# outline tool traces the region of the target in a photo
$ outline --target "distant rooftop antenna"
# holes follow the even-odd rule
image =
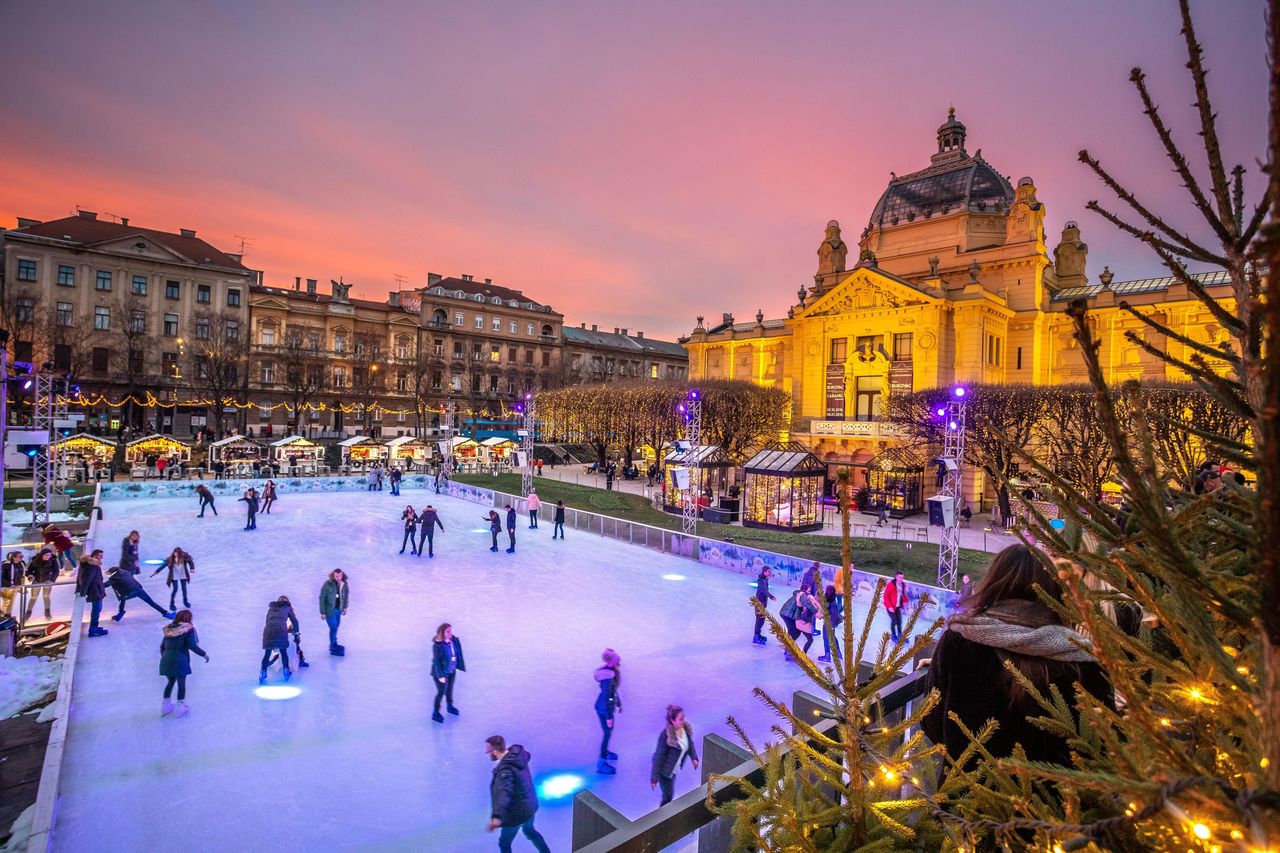
[[[252,246],[252,240],[253,238],[240,235],[234,235],[235,239],[240,241],[239,253],[242,258],[244,257],[247,249]]]
[[[407,277],[401,274],[396,274],[392,275],[399,289],[404,289],[407,282]]]
[[[119,222],[123,217],[108,211],[104,211],[104,215],[111,218],[114,221]]]

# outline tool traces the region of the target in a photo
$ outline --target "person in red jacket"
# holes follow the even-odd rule
[[[60,564],[65,561],[67,570],[72,570],[77,567],[71,553],[73,546],[73,542],[68,534],[52,523],[44,523],[41,527],[44,544],[53,546]]]
[[[890,619],[890,630],[891,640],[896,643],[901,639],[903,630],[902,618],[910,602],[903,573],[899,571],[893,580],[885,587],[883,595],[883,604]]]

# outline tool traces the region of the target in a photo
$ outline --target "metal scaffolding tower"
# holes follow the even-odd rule
[[[522,413],[522,427],[519,433],[524,463],[521,469],[521,491],[523,497],[527,497],[533,489],[533,470],[534,462],[533,455],[534,443],[536,403],[531,392],[526,394],[523,402],[517,404],[517,412]]]
[[[58,422],[67,420],[66,379],[41,372],[35,376],[35,402],[32,430],[49,434],[48,442],[40,445],[33,460],[32,509],[32,528],[48,522],[50,511],[66,510],[67,502],[64,483],[57,478],[54,466],[52,443],[55,439]]]
[[[947,469],[939,495],[949,499],[949,512],[945,511],[944,522],[939,551],[937,575],[938,585],[945,589],[953,590],[957,588],[959,556],[959,540],[958,533],[963,457],[965,447],[967,392],[963,387],[956,387],[948,402],[938,410],[943,417],[943,448],[941,458]]]
[[[685,440],[689,446],[686,452],[692,460],[687,470],[689,481],[685,499],[682,503],[682,533],[696,536],[701,492],[701,473],[699,465],[699,449],[701,445],[701,425],[702,403],[699,392],[695,389],[691,389],[687,399],[680,407],[684,417],[684,426]]]
[[[454,424],[456,413],[456,404],[452,401],[448,401],[444,411],[444,422],[440,428],[444,436],[444,442],[442,450],[442,473],[449,478],[453,476],[453,448]]]

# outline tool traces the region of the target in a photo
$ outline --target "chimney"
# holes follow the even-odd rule
[[[586,324],[587,323],[583,322],[580,324],[580,328],[584,330],[586,329]]]
[[[619,335],[620,330],[618,327],[614,327],[613,334],[617,335],[618,333]]]
[[[598,327],[597,324],[592,324],[591,329],[594,332],[598,331]]]
[[[732,313],[724,312],[722,314],[722,320],[724,324],[732,324],[734,321],[734,317]]]
[[[226,253],[228,257],[229,257],[238,262],[242,261],[242,254],[236,253]]]
[[[196,232],[194,229],[190,229],[182,228],[180,231],[180,236],[187,238],[196,238]]]
[[[295,276],[295,291],[301,291],[301,276]]]
[[[642,331],[637,331],[636,336],[639,340],[644,338],[644,332]]]
[[[484,281],[485,285],[491,285],[492,283],[492,279],[490,278],[485,278]]]
[[[461,277],[464,281],[468,281],[469,282],[473,280],[473,276],[470,274],[462,274]]]
[[[308,278],[306,281],[307,293],[312,295],[316,294],[317,284],[317,280]]]
[[[394,307],[400,307],[400,292],[389,292],[388,305]]]
[[[622,328],[620,333],[624,336],[628,336],[628,329],[626,328]]]
[[[427,275],[427,286],[432,286],[442,282],[442,277],[439,273],[429,272]]]
[[[126,226],[130,223],[128,217],[121,217],[120,220],[120,224]]]
[[[96,220],[98,213],[91,211],[78,209],[77,211],[79,218],[91,220]]]

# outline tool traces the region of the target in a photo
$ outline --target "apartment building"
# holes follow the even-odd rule
[[[563,352],[565,385],[628,379],[684,381],[688,374],[688,353],[680,343],[647,338],[642,330],[631,334],[627,328],[614,328],[613,332],[600,331],[594,323],[588,330],[586,322],[577,327],[565,326]]]

